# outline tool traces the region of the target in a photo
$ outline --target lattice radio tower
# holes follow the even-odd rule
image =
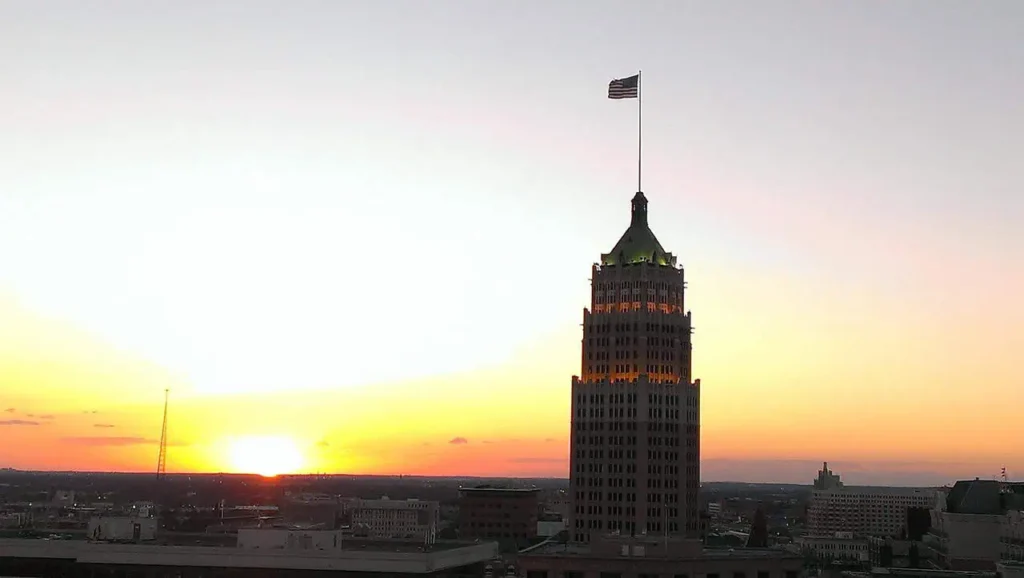
[[[169,394],[169,389],[165,389],[165,400],[163,414],[162,428],[159,446],[159,451],[157,469],[157,480],[161,479],[165,476],[166,464],[167,436],[167,418]]]

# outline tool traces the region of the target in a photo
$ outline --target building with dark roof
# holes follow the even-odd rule
[[[927,555],[941,567],[954,570],[994,570],[997,563],[1003,560],[1018,560],[1024,557],[1024,484],[975,479],[958,481],[931,512],[931,527],[923,539]]]

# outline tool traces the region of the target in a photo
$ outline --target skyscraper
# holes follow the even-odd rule
[[[697,501],[699,486],[699,380],[691,381],[691,315],[685,308],[685,275],[673,254],[664,250],[648,225],[647,198],[639,191],[631,201],[631,223],[616,245],[593,266],[591,307],[584,310],[581,376],[573,376],[570,463],[570,488],[573,505],[570,514],[570,539],[588,543],[592,537],[612,533],[697,535],[699,528]]]

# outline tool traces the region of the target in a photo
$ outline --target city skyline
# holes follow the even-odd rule
[[[809,482],[825,459],[850,483],[934,483],[1024,471],[1014,410],[1024,399],[1010,356],[1024,344],[1021,201],[1014,186],[1024,179],[1012,152],[1024,148],[1023,80],[997,64],[1024,59],[1012,22],[1021,5],[984,12],[949,3],[759,6],[693,5],[632,11],[615,2],[486,10],[467,2],[433,2],[401,23],[376,3],[237,3],[208,11],[186,1],[160,11],[122,2],[87,9],[66,1],[52,11],[13,1],[0,7],[0,37],[12,81],[1,99],[12,114],[0,139],[0,238],[0,468],[155,471],[164,387],[171,388],[169,471],[285,470],[453,475],[568,475],[569,376],[579,373],[580,311],[589,301],[588,267],[614,246],[635,187],[636,109],[606,100],[607,81],[644,69],[644,191],[655,207],[650,226],[686,268],[694,320],[694,375],[702,379],[701,451],[704,480]],[[607,30],[626,20],[649,32],[630,47],[610,46]]]

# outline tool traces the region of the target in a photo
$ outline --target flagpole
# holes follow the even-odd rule
[[[642,193],[642,182],[641,178],[642,174],[642,92],[641,87],[642,71],[638,70],[637,81],[638,118],[638,182],[637,191]]]

